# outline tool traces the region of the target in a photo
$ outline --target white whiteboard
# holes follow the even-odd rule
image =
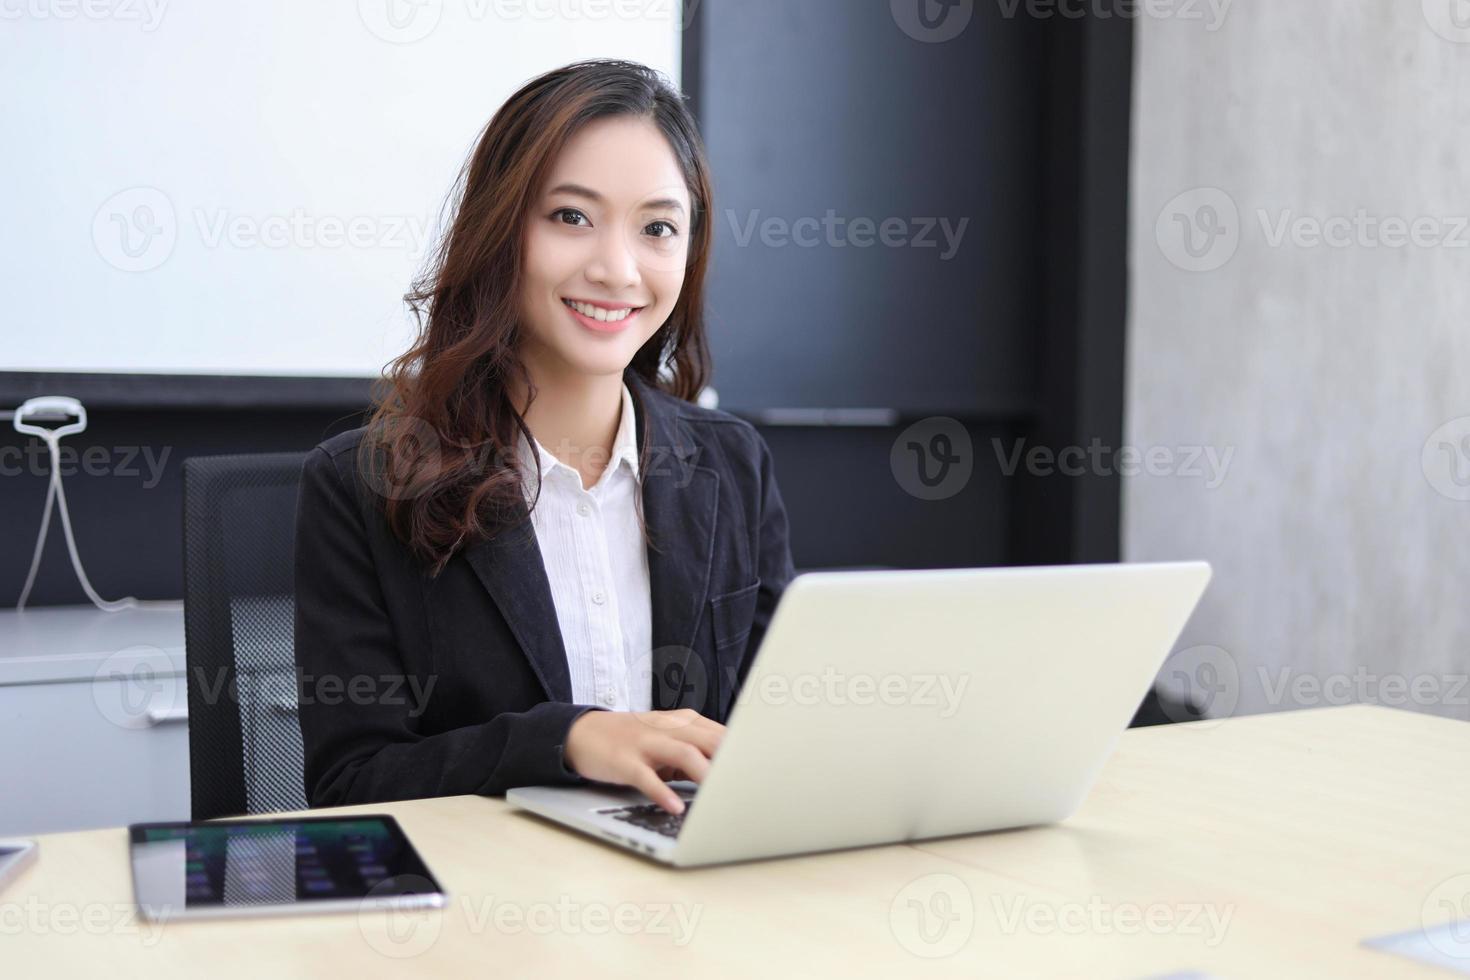
[[[431,247],[446,196],[480,129],[515,88],[544,70],[588,57],[615,57],[644,62],[678,83],[681,18],[679,0],[257,0],[236,4],[205,0],[41,0],[0,9],[0,77],[7,93],[0,103],[0,191],[5,201],[0,260],[4,297],[0,370],[374,377],[410,341],[412,322],[401,300]]]

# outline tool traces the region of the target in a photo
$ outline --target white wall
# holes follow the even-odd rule
[[[1211,683],[1215,712],[1240,714],[1365,699],[1470,719],[1470,501],[1470,139],[1470,28],[1468,4],[1454,0],[1360,0],[1343,4],[1237,0],[1213,33],[1204,22],[1145,17],[1139,21],[1134,106],[1130,316],[1126,440],[1138,448],[1210,447],[1229,464],[1213,489],[1175,454],[1170,475],[1142,475],[1125,481],[1124,548],[1128,560],[1206,557],[1217,575],[1164,678]],[[1402,228],[1327,228],[1344,247],[1313,243],[1310,233],[1271,241],[1281,220],[1354,218],[1362,208],[1364,218],[1418,220],[1418,243],[1396,245]],[[1223,235],[1203,238],[1201,205],[1213,205]],[[1197,257],[1185,251],[1177,214],[1192,219]]]
[[[45,370],[371,376],[408,344],[411,323],[401,301],[429,246],[445,196],[480,128],[521,83],[544,70],[591,56],[623,57],[650,64],[678,83],[679,0],[363,0],[328,3],[264,0],[236,4],[193,0],[30,0],[0,5],[0,64],[7,95],[0,102],[0,174],[6,227],[0,232],[1,370]]]

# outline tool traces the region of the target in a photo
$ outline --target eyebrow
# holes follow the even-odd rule
[[[589,188],[573,183],[563,183],[549,191],[548,195],[563,193],[582,197],[597,203],[604,203],[605,199],[601,194]],[[647,208],[679,211],[681,214],[685,210],[681,202],[672,198],[662,198],[646,202],[643,206]]]

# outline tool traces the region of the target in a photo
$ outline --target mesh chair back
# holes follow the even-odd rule
[[[294,548],[296,501],[304,453],[193,457],[184,463],[185,618],[192,811],[194,820],[306,808],[294,654]]]

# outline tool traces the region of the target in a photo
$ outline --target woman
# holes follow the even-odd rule
[[[693,403],[709,372],[701,306],[711,239],[709,178],[700,139],[679,95],[641,64],[594,60],[536,77],[509,99],[486,127],[460,179],[457,211],[427,273],[407,298],[422,327],[415,345],[390,365],[370,424],[321,443],[303,466],[296,549],[296,634],[307,798],[315,806],[470,793],[497,794],[513,786],[594,780],[634,786],[672,813],[684,808],[665,778],[702,779],[723,735],[723,723],[792,570],[786,515],[765,443],[749,423]]]

